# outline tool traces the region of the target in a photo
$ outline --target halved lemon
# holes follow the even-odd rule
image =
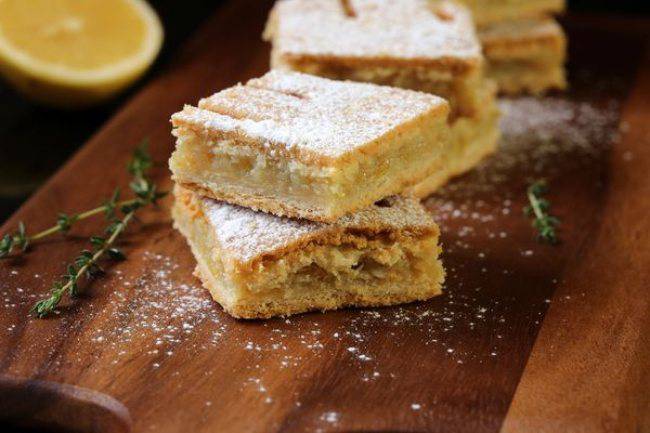
[[[143,0],[0,0],[0,73],[21,92],[40,102],[56,106],[73,107],[89,105],[106,100],[127,87],[140,77],[154,61],[161,47],[163,36],[162,25],[154,10]]]

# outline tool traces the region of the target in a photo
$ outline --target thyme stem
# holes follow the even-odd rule
[[[93,209],[80,213],[71,216],[70,218],[74,219],[74,221],[80,221],[105,212],[108,208],[106,204]],[[62,231],[61,227],[58,224],[49,228],[27,238],[30,242],[39,240],[46,237]],[[126,206],[134,204],[137,200],[135,198],[130,200],[125,200],[117,203],[118,207]],[[14,239],[17,240],[15,236]]]
[[[551,244],[557,244],[559,240],[556,232],[556,228],[560,222],[558,218],[550,214],[550,202],[542,196],[547,192],[547,185],[545,181],[541,180],[533,183],[527,190],[527,197],[530,204],[525,208],[525,212],[529,217],[534,217],[533,226],[538,230],[538,238],[541,242],[545,242]]]

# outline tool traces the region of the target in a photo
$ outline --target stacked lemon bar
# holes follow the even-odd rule
[[[565,34],[553,16],[563,11],[565,7],[565,0],[463,0],[471,9],[478,27],[479,35],[488,62],[487,75],[496,81],[501,92],[505,94],[516,94],[524,92],[539,94],[551,89],[564,89],[566,85],[564,65],[566,59],[567,43]]]
[[[170,161],[175,187],[174,223],[186,238],[197,261],[196,274],[218,302],[234,317],[259,318],[352,306],[379,306],[427,299],[440,293],[445,272],[440,261],[439,228],[417,200],[397,195],[439,171],[449,162],[449,104],[442,98],[425,93],[377,85],[331,80],[294,72],[272,71],[264,76],[220,92],[171,116],[177,145]]]
[[[450,119],[451,139],[440,165],[426,177],[406,190],[405,194],[417,197],[426,197],[452,177],[469,170],[487,155],[495,151],[499,135],[495,84],[485,77],[485,62],[470,11],[465,7],[451,2],[424,0],[279,0],[270,15],[264,37],[272,43],[271,64],[276,69],[297,71],[334,79],[367,82],[420,91],[438,95],[448,100],[451,106]]]

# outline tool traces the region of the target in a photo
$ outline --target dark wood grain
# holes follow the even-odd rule
[[[650,432],[650,298],[647,293],[650,286],[650,185],[647,174],[650,161],[650,49],[637,76],[634,90],[624,107],[622,121],[629,126],[618,145],[614,147],[606,169],[609,177],[599,211],[600,217],[593,222],[579,254],[568,263],[571,271],[555,293],[553,303],[546,317],[507,417],[502,433],[533,431],[540,433],[561,431],[584,432]]]
[[[486,190],[471,187],[487,181],[476,172],[461,179],[447,192],[426,203],[442,224],[448,278],[445,295],[426,303],[386,309],[353,310],[260,322],[239,322],[222,313],[192,277],[193,259],[182,238],[171,228],[167,199],[158,210],[149,211],[129,232],[123,246],[130,260],[108,266],[109,274],[88,287],[82,299],[64,306],[60,315],[43,321],[26,317],[31,304],[61,271],[64,263],[84,245],[83,237],[101,229],[101,221],[83,223],[68,240],[55,239],[37,246],[24,258],[0,261],[0,374],[8,377],[74,385],[115,398],[129,410],[134,432],[313,432],[499,432],[529,433],[541,426],[564,425],[563,431],[581,431],[585,419],[603,408],[596,397],[603,383],[613,383],[619,392],[606,393],[611,407],[630,408],[617,412],[626,422],[597,425],[591,432],[627,432],[639,422],[642,406],[633,410],[630,402],[641,401],[642,386],[617,386],[644,377],[641,332],[647,328],[648,312],[638,298],[647,288],[647,275],[641,266],[650,256],[646,234],[650,229],[642,194],[648,189],[648,177],[616,174],[650,168],[642,148],[649,144],[637,124],[650,121],[647,111],[641,109],[649,69],[640,63],[647,37],[613,28],[602,30],[592,20],[566,19],[572,40],[572,92],[546,99],[546,114],[557,104],[612,112],[621,104],[632,129],[612,151],[613,137],[605,133],[589,138],[589,156],[561,150],[548,157],[550,197],[563,221],[560,247],[539,245],[522,211],[528,180],[540,174],[529,166],[509,166],[500,181]],[[166,72],[136,95],[81,151],[2,227],[4,232],[23,220],[35,229],[47,226],[56,212],[87,208],[128,180],[124,168],[130,153],[143,136],[150,137],[154,158],[161,162],[154,175],[167,189],[171,186],[165,163],[173,147],[168,118],[184,104],[263,72],[268,68],[268,48],[259,39],[270,1],[246,0],[231,3],[209,20]],[[602,358],[627,380],[612,381],[610,371],[571,369],[572,364],[561,364],[563,373],[545,395],[537,392],[539,382],[563,354],[544,357],[558,330],[579,338],[572,342],[571,355]],[[599,327],[585,327],[584,315],[597,318],[614,313],[623,339],[606,339],[610,352],[590,352]],[[590,377],[579,387],[562,388],[572,373]],[[592,283],[596,294],[616,295],[616,313],[601,296],[589,297]],[[606,118],[600,132],[617,130],[618,115]],[[622,167],[620,158],[632,151],[634,164]],[[619,49],[603,57],[602,47],[614,43]],[[562,300],[575,292],[584,294],[571,303]],[[564,410],[539,411],[544,404]],[[538,137],[540,147],[549,138]]]

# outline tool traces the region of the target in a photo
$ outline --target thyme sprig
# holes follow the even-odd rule
[[[103,204],[93,209],[79,213],[70,215],[63,213],[59,213],[56,220],[56,224],[44,230],[33,235],[27,235],[24,222],[20,222],[17,231],[12,234],[5,235],[0,241],[0,258],[6,257],[13,253],[22,253],[26,251],[30,245],[37,241],[57,233],[67,234],[75,223],[103,213],[108,214],[123,206],[127,206],[135,203],[137,199],[117,201],[120,192],[118,188],[114,193],[112,197]]]
[[[82,251],[79,256],[75,258],[74,263],[67,266],[66,273],[61,280],[55,282],[52,287],[49,298],[38,301],[31,309],[39,318],[43,318],[54,312],[66,292],[73,298],[78,296],[79,292],[78,282],[84,276],[89,280],[102,274],[104,270],[99,267],[98,262],[105,254],[114,259],[124,260],[125,256],[119,249],[112,247],[119,235],[123,232],[134,215],[136,211],[131,211],[122,218],[111,225],[114,228],[107,239],[102,237],[94,236],[90,239],[93,246],[93,251],[86,250]]]
[[[147,178],[146,173],[154,165],[146,149],[146,142],[134,151],[133,158],[127,167],[132,176],[130,187],[136,197],[129,200],[119,201],[120,192],[117,188],[110,199],[100,206],[90,211],[68,217],[62,214],[58,218],[56,228],[52,233],[61,232],[66,233],[74,223],[78,221],[103,212],[108,222],[104,236],[94,236],[90,238],[91,249],[82,251],[66,268],[65,274],[51,286],[49,297],[37,302],[30,310],[40,318],[45,317],[54,312],[66,293],[73,298],[79,295],[79,283],[82,278],[90,280],[104,272],[99,265],[100,260],[105,257],[115,260],[122,260],[126,258],[123,252],[115,246],[116,241],[134,218],[138,210],[145,206],[154,204],[167,193],[158,191],[157,186]],[[26,240],[33,240],[36,238],[24,236]],[[21,225],[23,234],[25,225]]]
[[[0,258],[6,257],[13,253],[23,253],[36,241],[58,233],[67,234],[75,223],[103,213],[109,221],[114,216],[117,209],[133,206],[146,199],[148,194],[155,193],[155,185],[150,185],[145,173],[154,165],[147,149],[148,145],[146,139],[134,152],[133,158],[129,163],[127,169],[133,177],[130,187],[136,193],[136,198],[120,201],[120,188],[116,189],[110,198],[97,207],[80,213],[70,215],[59,212],[54,225],[42,231],[32,235],[28,234],[24,223],[20,221],[17,232],[6,235],[0,239]],[[153,187],[153,191],[149,191],[149,187]]]
[[[24,223],[21,221],[19,224],[18,230],[13,234],[8,234],[0,239],[0,258],[5,257],[16,249],[20,250],[22,252],[26,251],[29,246],[30,242],[34,240],[34,237],[31,237],[26,234],[26,229]]]
[[[556,229],[560,222],[558,218],[550,214],[550,202],[544,196],[548,190],[547,183],[543,180],[538,180],[529,186],[527,190],[527,197],[530,204],[523,209],[528,217],[534,218],[533,225],[538,231],[538,238],[540,242],[545,242],[551,244],[555,244],[559,243],[559,239],[557,235]]]

